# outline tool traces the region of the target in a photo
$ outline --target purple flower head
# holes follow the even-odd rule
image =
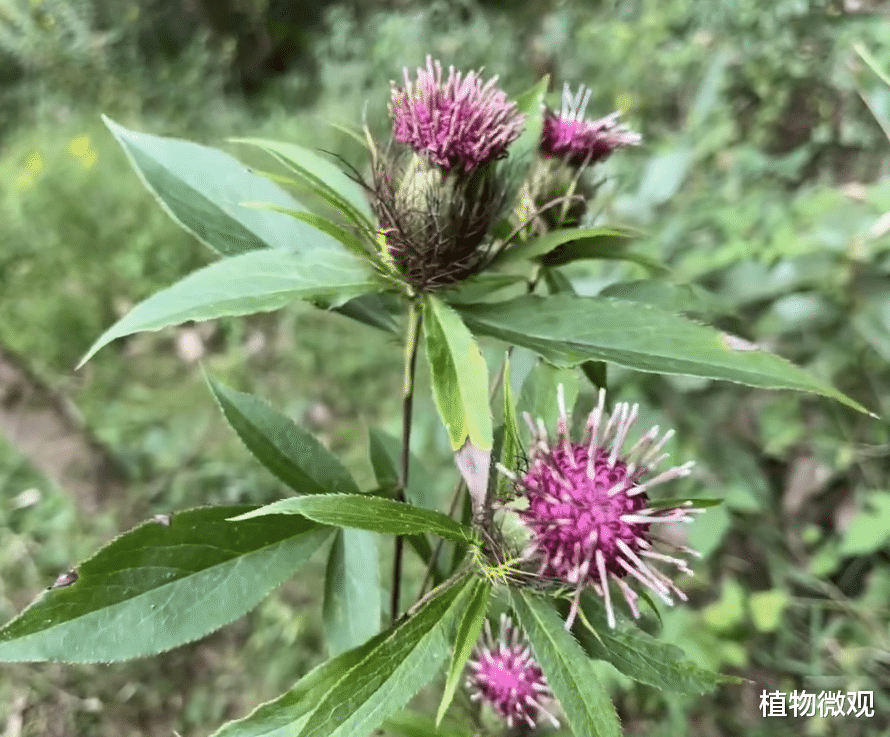
[[[415,151],[446,172],[456,168],[468,173],[488,162],[507,156],[506,148],[520,135],[525,117],[496,85],[496,76],[484,84],[476,72],[463,74],[450,67],[447,80],[443,82],[441,64],[428,56],[425,70],[418,68],[416,84],[411,82],[407,67],[404,71],[405,88],[401,89],[393,82],[389,109],[393,122],[393,133],[396,140],[410,145]]]
[[[618,148],[641,143],[641,136],[618,124],[619,111],[597,120],[589,121],[583,117],[592,91],[581,84],[576,95],[572,95],[566,82],[563,92],[561,113],[557,115],[548,109],[545,113],[542,138],[540,148],[542,153],[565,158],[570,165],[579,167],[605,160]]]
[[[520,631],[506,616],[502,615],[498,640],[493,638],[489,621],[485,621],[485,632],[474,650],[474,659],[468,662],[471,673],[465,685],[471,690],[470,700],[482,700],[490,704],[507,722],[511,728],[514,720],[521,720],[535,728],[538,717],[545,716],[558,728],[559,722],[544,706],[553,701],[553,696],[541,669],[534,658]]]
[[[617,584],[634,616],[638,618],[637,595],[627,583],[633,578],[671,606],[671,592],[685,602],[685,594],[652,563],[670,563],[683,573],[692,574],[684,560],[658,552],[652,544],[658,542],[689,554],[698,555],[695,551],[672,544],[656,535],[660,524],[692,521],[690,504],[670,507],[650,506],[648,492],[655,485],[690,474],[692,461],[643,480],[646,475],[668,456],[659,452],[674,433],[670,430],[659,439],[659,427],[652,428],[626,452],[621,451],[640,406],[620,402],[607,420],[604,411],[605,392],[601,389],[597,408],[589,415],[586,431],[581,442],[570,441],[563,388],[558,386],[559,416],[556,443],[551,446],[542,420],[535,425],[526,413],[533,439],[529,470],[521,477],[502,467],[498,469],[516,482],[521,494],[528,499],[528,507],[517,514],[532,536],[523,558],[539,561],[538,575],[553,578],[575,586],[576,594],[565,626],[568,630],[575,618],[582,590],[590,586],[604,601],[610,628],[616,626],[609,585]]]

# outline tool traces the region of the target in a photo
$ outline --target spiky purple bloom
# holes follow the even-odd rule
[[[489,623],[486,619],[484,634],[474,651],[474,659],[468,662],[471,673],[465,685],[471,690],[470,700],[482,700],[490,704],[507,722],[511,728],[515,720],[524,721],[533,728],[540,717],[546,717],[558,728],[559,722],[545,706],[554,699],[542,670],[535,660],[520,631],[505,614],[501,614],[499,638],[494,640]]]
[[[580,442],[570,441],[563,388],[558,389],[559,412],[556,445],[550,446],[544,422],[533,423],[530,415],[525,415],[533,436],[529,470],[521,477],[502,467],[498,469],[516,482],[521,494],[528,498],[528,507],[518,513],[532,537],[522,557],[540,562],[538,574],[576,586],[576,594],[565,626],[568,630],[576,617],[581,591],[590,586],[605,602],[609,626],[616,626],[609,585],[617,584],[634,616],[638,618],[637,595],[626,582],[629,575],[671,606],[671,592],[685,602],[686,597],[670,578],[654,566],[654,562],[671,564],[684,573],[692,574],[685,560],[658,552],[652,544],[658,542],[697,556],[696,551],[661,540],[654,531],[660,524],[692,521],[690,514],[701,510],[689,509],[689,503],[672,507],[650,507],[648,492],[653,486],[691,473],[692,461],[643,480],[668,454],[658,454],[674,432],[669,430],[658,441],[659,427],[655,426],[625,453],[621,451],[640,406],[619,403],[607,421],[604,411],[605,392],[601,389],[597,408],[589,415],[585,435]]]
[[[496,85],[497,75],[484,84],[477,73],[471,72],[464,75],[450,66],[447,79],[443,83],[441,63],[428,56],[425,70],[418,67],[416,84],[410,80],[408,69],[404,69],[404,89],[391,82],[390,114],[393,121],[393,133],[396,140],[410,145],[415,151],[446,172],[456,168],[469,172],[493,160],[506,156],[506,149],[521,133],[525,117]]]
[[[605,160],[618,148],[641,143],[641,136],[618,124],[619,111],[597,120],[589,121],[583,117],[592,91],[581,84],[576,94],[572,95],[566,82],[563,91],[561,111],[558,115],[548,109],[545,113],[540,148],[542,153],[565,158],[570,165],[580,167]]]

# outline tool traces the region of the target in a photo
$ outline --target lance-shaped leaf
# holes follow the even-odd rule
[[[261,201],[296,210],[305,209],[276,184],[253,173],[227,153],[188,141],[132,131],[103,116],[103,120],[121,145],[141,180],[176,222],[208,246],[222,255],[228,256],[270,247],[298,251],[319,247],[332,248],[336,244],[332,238],[309,225],[276,212],[248,209],[238,204],[244,201]]]
[[[458,314],[450,307],[434,296],[428,296],[423,309],[426,351],[436,405],[449,433],[453,450],[461,448],[468,436],[473,445],[482,450],[490,450],[492,446],[492,420],[488,400],[488,376],[487,367],[477,344]]]
[[[570,228],[554,230],[543,235],[512,246],[498,254],[492,263],[500,265],[528,259],[538,259],[548,266],[557,266],[577,259],[613,257],[617,258],[628,241],[640,234],[635,231],[618,227],[600,226],[588,228]]]
[[[388,631],[377,635],[363,645],[329,659],[306,674],[290,690],[273,700],[260,705],[245,717],[228,723],[215,732],[211,737],[292,737],[306,725],[310,713],[338,682],[386,640],[391,633]]]
[[[868,412],[861,405],[802,369],[781,358],[719,331],[647,305],[597,297],[583,297],[560,293],[545,298],[530,295],[495,304],[481,304],[459,307],[460,314],[473,332],[532,349],[557,366],[575,366],[586,360],[605,360],[633,369],[659,373],[679,374],[731,381],[767,389],[792,389],[811,392],[835,399],[862,412]]]
[[[331,308],[335,311],[358,322],[391,333],[396,333],[398,328],[396,317],[404,311],[396,295],[388,293],[371,293],[354,298],[337,307]]]
[[[476,540],[471,528],[462,525],[446,515],[388,499],[363,495],[331,494],[283,499],[264,506],[233,519],[239,520],[268,515],[300,515],[324,524],[401,535],[428,532],[453,541],[466,542]]]
[[[456,618],[464,611],[472,591],[473,578],[465,577],[432,598],[415,613],[401,620],[388,632],[388,636],[359,663],[347,672],[320,702],[297,737],[349,737],[368,734],[390,715],[404,707],[414,694],[435,676],[447,651]]]
[[[358,494],[359,490],[351,476],[338,459],[307,431],[257,397],[231,389],[207,376],[207,382],[229,423],[252,454],[269,470],[297,493],[304,494],[347,493]]]
[[[381,607],[380,574],[376,534],[362,530],[346,529],[337,531],[329,556],[326,573],[323,612],[326,641],[330,655],[337,655],[364,643],[379,632]]]
[[[510,590],[511,601],[530,642],[536,658],[574,733],[591,737],[621,737],[620,724],[608,694],[599,682],[592,662],[571,634],[565,631],[563,622],[549,601],[524,590]]]
[[[296,144],[249,138],[234,138],[232,142],[255,146],[267,152],[310,185],[314,192],[323,198],[357,224],[368,228],[373,227],[373,214],[369,203],[360,185],[348,177],[338,166],[311,150]]]
[[[466,664],[478,639],[484,623],[491,592],[491,582],[477,578],[471,586],[470,598],[465,610],[461,614],[455,637],[451,663],[436,718],[436,727],[440,724],[453,698]]]
[[[282,213],[306,223],[320,230],[335,239],[353,253],[360,257],[369,256],[369,251],[358,236],[353,232],[317,214],[284,207],[270,203],[254,202],[243,202],[242,205],[249,208],[270,210]]]
[[[335,250],[318,250],[299,253],[268,249],[253,251],[215,262],[187,276],[175,284],[145,299],[104,333],[91,347],[79,364],[83,364],[102,347],[117,338],[143,331],[154,331],[191,320],[200,321],[226,316],[235,316],[276,310],[297,299],[312,300],[330,306],[339,305],[374,288],[369,272],[359,259],[339,248]]]
[[[602,603],[597,597],[584,593],[581,600],[581,617],[576,620],[573,630],[581,645],[592,658],[610,662],[618,670],[633,679],[666,691],[688,694],[702,694],[711,691],[720,682],[741,683],[742,679],[718,674],[701,668],[689,659],[679,647],[668,643],[660,642],[636,627],[616,630],[609,628]],[[584,618],[594,628],[596,634],[590,631],[584,623]],[[564,605],[564,615],[568,610],[568,603],[560,602]]]
[[[225,725],[212,737],[345,737],[368,734],[389,716],[399,711],[419,689],[434,677],[447,651],[448,641],[456,618],[467,601],[470,578],[464,578],[434,596],[414,614],[402,618],[392,627],[361,646],[327,661],[306,675],[289,691],[272,701],[262,705],[247,717]]]
[[[159,653],[206,635],[248,612],[272,589],[292,575],[333,532],[309,520],[269,517],[234,523],[226,520],[255,507],[242,505],[192,509],[152,520],[115,539],[76,569],[72,583],[45,591],[26,611],[0,629],[0,661],[54,661],[83,663],[117,661]]]
[[[516,405],[511,386],[511,379],[509,354],[505,358],[503,382],[502,382],[504,397],[504,428],[502,457],[501,462],[507,469],[511,470],[515,468],[522,447],[516,413]],[[498,496],[502,498],[509,495],[512,490],[512,483],[506,476],[498,474],[497,484]]]

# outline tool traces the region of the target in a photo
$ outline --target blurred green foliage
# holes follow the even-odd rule
[[[620,110],[645,143],[603,164],[594,221],[620,222],[646,231],[638,247],[673,269],[668,283],[614,296],[664,301],[803,364],[886,419],[890,405],[890,89],[875,71],[890,70],[890,24],[868,0],[777,0],[535,2],[362,0],[304,3],[257,0],[182,3],[174,0],[0,0],[0,285],[0,342],[25,355],[45,382],[73,398],[91,425],[122,459],[132,479],[126,499],[112,499],[94,516],[28,468],[12,444],[0,448],[0,614],[7,619],[72,563],[144,515],[210,502],[270,501],[279,489],[226,431],[178,330],[120,340],[77,375],[71,369],[90,342],[132,303],[209,260],[210,254],[178,229],[147,194],[98,118],[102,111],[134,128],[218,144],[229,135],[253,135],[294,140],[332,151],[363,168],[361,149],[318,119],[355,125],[365,113],[370,125],[383,133],[389,81],[430,54],[464,69],[484,66],[515,93],[551,73],[554,106],[563,81],[592,86],[591,115]],[[738,673],[753,683],[700,699],[672,698],[632,684],[605,667],[628,735],[878,735],[890,730],[890,489],[890,433],[887,422],[857,415],[824,400],[683,378],[665,378],[609,369],[614,398],[643,401],[654,421],[679,429],[673,457],[698,460],[698,473],[676,493],[726,498],[690,530],[690,544],[703,552],[688,604],[662,613],[661,635],[681,646],[702,665]],[[99,667],[14,667],[0,686],[0,732],[25,735],[199,735],[287,687],[320,656],[319,561],[250,616],[206,641],[144,663]],[[400,358],[397,343],[369,339],[365,327],[299,306],[281,313],[193,329],[205,365],[232,385],[262,394],[316,431],[366,483],[371,483],[363,420],[396,432]],[[763,720],[758,713],[760,691],[874,690],[874,719]],[[456,474],[428,392],[418,399],[416,444],[445,498]],[[620,279],[648,277],[634,266],[575,264],[565,269],[580,293],[598,293]],[[856,43],[872,52],[875,70],[853,49]],[[585,389],[577,410],[593,400]]]

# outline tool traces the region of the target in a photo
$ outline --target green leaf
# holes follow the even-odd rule
[[[290,690],[273,700],[260,705],[247,716],[224,725],[211,737],[291,737],[306,725],[310,713],[338,682],[382,643],[388,638],[389,631],[377,635],[363,645],[325,661],[300,679]]]
[[[345,316],[369,326],[391,333],[398,333],[398,322],[395,317],[403,311],[401,303],[395,296],[389,293],[370,293],[351,299],[340,306],[331,308],[335,311]]]
[[[138,304],[126,315],[105,332],[90,348],[78,366],[82,365],[101,348],[117,338],[143,331],[154,331],[191,320],[202,321],[225,316],[235,316],[276,310],[297,299],[320,301],[329,306],[341,305],[350,298],[372,290],[374,285],[365,266],[351,254],[338,248],[334,250],[316,250],[303,253],[267,249],[249,252],[218,261],[190,274],[175,284],[154,294]]]
[[[295,737],[349,737],[368,734],[390,715],[402,708],[416,692],[434,677],[448,649],[448,641],[456,619],[467,605],[473,579],[468,577],[439,593],[414,614],[399,621],[360,663],[349,669],[329,691],[320,698],[306,725]]]
[[[353,479],[337,458],[307,431],[257,397],[231,389],[207,376],[207,382],[229,423],[252,454],[269,470],[297,493],[304,494],[349,493],[358,494],[359,490]]]
[[[730,381],[768,389],[791,389],[812,392],[834,399],[862,412],[868,412],[861,405],[808,373],[783,359],[716,330],[646,305],[603,298],[556,294],[545,298],[531,294],[496,304],[480,304],[458,308],[468,327],[476,334],[489,336],[534,350],[552,363],[562,366],[575,366],[586,360],[603,360],[641,371],[696,376]]]
[[[279,212],[302,221],[335,239],[357,256],[364,257],[369,255],[369,251],[360,239],[352,232],[323,217],[313,213],[292,209],[269,203],[255,202],[242,202],[243,207]]]
[[[536,658],[574,733],[591,737],[622,737],[618,717],[607,693],[599,681],[592,663],[575,639],[564,628],[564,623],[555,610],[551,602],[524,590],[510,590],[510,599],[533,648]]]
[[[381,605],[380,573],[376,535],[363,530],[346,529],[337,531],[329,556],[326,574],[323,615],[329,654],[334,656],[364,643],[379,632]]]
[[[615,252],[629,240],[639,235],[636,231],[617,227],[602,227],[558,229],[503,250],[492,262],[501,265],[529,259],[541,259],[546,266],[558,266],[580,258],[603,258]],[[551,253],[558,248],[558,254]]]
[[[504,431],[501,463],[509,470],[514,470],[521,448],[520,434],[516,416],[516,404],[512,394],[509,355],[505,359],[503,383],[504,403]],[[498,473],[497,487],[499,494],[502,498],[508,495],[512,490],[512,482],[505,476]]]
[[[462,613],[455,638],[451,663],[436,718],[436,727],[440,724],[453,698],[466,664],[479,637],[485,618],[491,592],[491,583],[483,579],[476,579],[471,586],[470,600]]]
[[[231,142],[256,146],[270,154],[316,189],[318,193],[353,221],[357,221],[367,227],[372,227],[373,215],[370,205],[360,185],[348,177],[339,167],[313,151],[296,144],[249,138],[233,138]]]
[[[238,520],[267,515],[300,515],[324,524],[399,535],[426,532],[457,542],[469,542],[475,539],[473,531],[443,514],[388,499],[363,495],[332,494],[289,498],[277,501],[254,510],[246,515],[232,519]]]
[[[477,344],[457,313],[450,307],[434,296],[427,296],[423,311],[427,353],[436,405],[449,433],[453,450],[459,450],[468,438],[479,450],[490,450],[492,446],[492,421],[488,398],[488,374],[487,367]]]
[[[430,715],[406,710],[398,714],[390,717],[383,723],[383,728],[389,733],[402,737],[472,737],[476,734],[475,730],[463,729],[458,726],[447,721],[443,722],[437,726],[436,722]]]
[[[584,617],[595,630],[595,634],[586,627],[580,616],[572,629],[581,645],[592,658],[607,661],[622,673],[640,682],[667,691],[686,694],[702,694],[712,691],[717,684],[723,682],[738,683],[740,679],[724,676],[701,668],[689,659],[679,647],[668,643],[660,642],[636,627],[612,630],[608,625],[603,606],[599,599],[586,592],[582,596],[580,606]]]
[[[0,629],[0,662],[53,661],[80,663],[117,661],[160,653],[203,636],[231,622],[250,610],[271,590],[292,575],[332,533],[312,521],[271,517],[234,523],[225,520],[256,507],[243,505],[191,509],[151,520],[117,538],[76,568],[76,580],[68,586],[46,590],[26,611]]]
[[[335,243],[330,237],[307,225],[278,213],[245,208],[238,204],[245,200],[268,202],[296,210],[305,209],[276,184],[253,173],[230,155],[216,149],[180,139],[163,137],[131,131],[103,116],[103,120],[122,147],[140,178],[162,206],[176,222],[208,246],[222,255],[229,256],[270,247],[299,251],[317,247],[332,248]]]
[[[645,303],[665,311],[676,313],[684,312],[710,316],[732,314],[732,310],[721,297],[694,284],[678,284],[656,280],[638,280],[626,282],[620,282],[607,286],[598,295],[602,297],[612,297],[628,301]]]

